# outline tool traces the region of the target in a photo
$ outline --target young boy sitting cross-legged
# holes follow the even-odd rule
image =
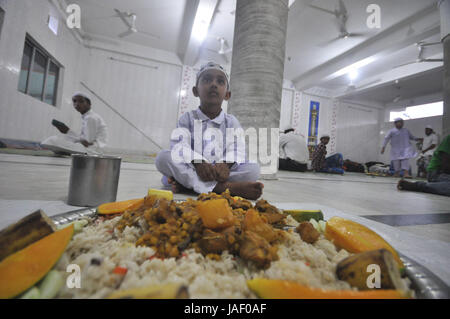
[[[227,114],[222,110],[222,102],[230,98],[229,82],[227,73],[221,66],[212,62],[201,67],[197,74],[196,85],[193,89],[193,94],[200,99],[200,107],[181,116],[177,126],[190,132],[190,141],[186,141],[182,138],[171,139],[171,151],[165,149],[159,153],[156,159],[156,168],[164,175],[162,181],[165,186],[170,187],[174,193],[187,189],[200,193],[214,192],[219,194],[229,189],[231,195],[255,200],[261,196],[264,184],[257,182],[260,175],[260,166],[256,163],[250,163],[246,160],[227,162],[229,153],[236,154],[238,146],[234,141],[234,135],[232,141],[226,141],[227,129],[241,128],[239,122],[233,115]],[[213,144],[218,142],[210,138],[205,138],[204,133],[209,127],[219,130],[223,137],[223,150],[218,154],[210,155],[206,150],[216,149]],[[194,152],[198,160],[180,162],[172,157],[175,145],[182,143],[184,151]],[[195,134],[194,125],[201,126],[201,140],[199,144],[194,141]],[[202,155],[195,146],[200,144]]]

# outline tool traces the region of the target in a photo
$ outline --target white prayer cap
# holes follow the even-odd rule
[[[224,68],[220,65],[214,62],[209,62],[203,65],[202,65],[199,71],[196,76],[196,81],[197,83],[200,77],[205,71],[215,69],[213,70],[217,70],[223,73],[225,76],[227,80],[227,85],[229,89],[229,77],[227,73]]]
[[[433,127],[431,125],[427,125],[426,128],[427,129],[432,129],[433,131]]]
[[[80,96],[85,98],[91,100],[90,96],[87,94],[83,92],[76,92],[72,95],[72,99],[77,96]]]
[[[394,122],[403,121],[403,119],[399,117],[397,118],[396,119],[395,117]]]

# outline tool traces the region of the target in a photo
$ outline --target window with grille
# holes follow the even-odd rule
[[[35,41],[27,35],[24,46],[19,81],[18,90],[23,93],[31,96],[50,105],[56,106],[56,101],[60,71],[61,65],[52,57]]]

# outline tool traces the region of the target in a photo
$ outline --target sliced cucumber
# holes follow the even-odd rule
[[[58,230],[63,229],[67,227],[68,227],[73,224],[74,226],[74,233],[78,233],[82,231],[83,227],[87,225],[88,223],[88,221],[84,219],[80,220],[78,220],[70,223],[58,226]]]
[[[41,294],[40,298],[45,299],[50,299],[55,297],[63,286],[65,282],[63,276],[60,272],[55,270],[51,270],[46,276],[43,280],[39,286],[39,287]]]
[[[39,299],[40,297],[40,292],[38,288],[34,286],[28,290],[23,294],[20,297],[20,299]]]
[[[323,233],[325,232],[326,224],[326,222],[322,220],[319,220],[318,224],[319,224],[322,234]]]
[[[322,232],[321,231],[319,224],[315,219],[311,218],[309,221],[318,232]]]
[[[310,219],[314,219],[315,221],[319,221],[325,219],[321,210],[284,210],[283,212],[290,215],[298,222],[310,221]]]

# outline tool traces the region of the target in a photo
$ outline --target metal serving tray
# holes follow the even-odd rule
[[[411,287],[415,292],[417,299],[450,299],[450,287],[446,285],[443,281],[429,270],[408,257],[400,254],[400,257],[404,263],[406,276],[411,280]],[[82,209],[76,210],[53,216],[51,218],[55,223],[57,225],[62,225],[87,217],[94,218],[98,216],[95,208],[84,208]]]

